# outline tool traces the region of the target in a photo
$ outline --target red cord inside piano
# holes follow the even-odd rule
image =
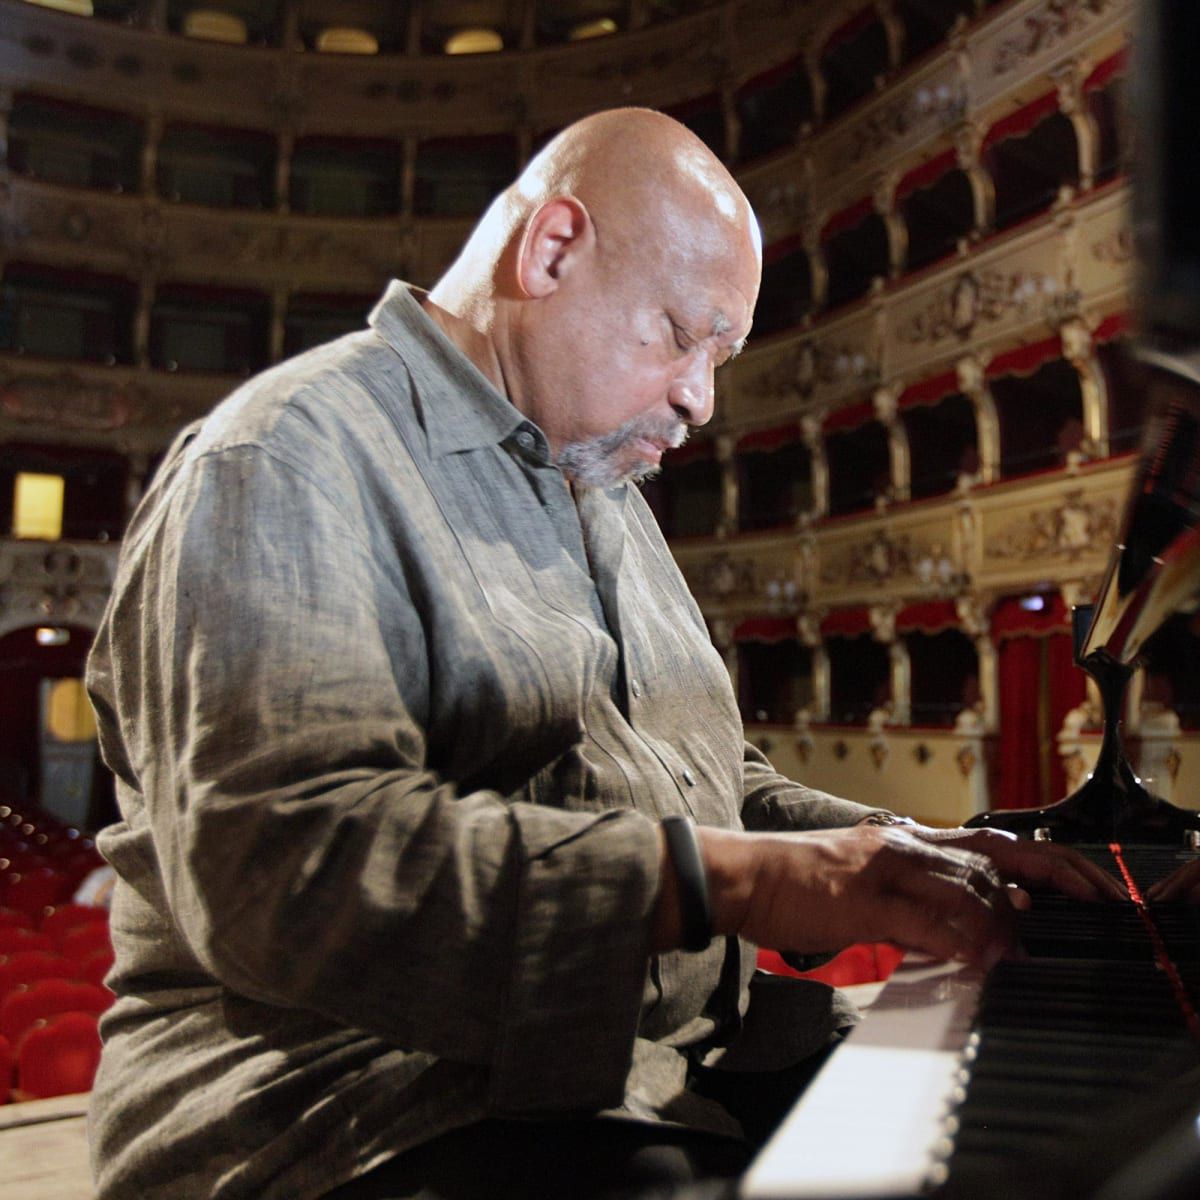
[[[1183,983],[1179,970],[1170,956],[1160,932],[1133,876],[1126,863],[1121,845],[1115,842],[1108,845],[1151,943],[1156,963],[1167,977],[1175,999],[1183,1015],[1190,1034],[1194,1040],[1200,1041],[1200,1018]]]

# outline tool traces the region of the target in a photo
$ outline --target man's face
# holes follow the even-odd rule
[[[748,333],[759,282],[758,257],[746,247],[718,243],[695,254],[687,244],[669,241],[639,256],[611,255],[605,264],[593,261],[567,278],[564,286],[540,308],[537,360],[530,358],[528,375],[534,382],[526,411],[539,423],[564,474],[584,486],[604,487],[654,474],[666,452],[682,443],[691,429],[707,422],[713,413],[714,371],[739,351]]]

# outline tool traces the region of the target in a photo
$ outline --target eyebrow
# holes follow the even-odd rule
[[[718,337],[730,332],[733,327],[731,323],[724,313],[718,311],[714,316],[711,328],[711,336]],[[747,337],[742,337],[730,348],[730,352],[724,361],[728,361],[740,354],[745,347],[747,341]]]

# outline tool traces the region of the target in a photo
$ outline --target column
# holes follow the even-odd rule
[[[164,131],[164,118],[161,111],[153,111],[147,114],[145,125],[145,137],[141,148],[139,185],[141,194],[148,197],[157,195],[157,167],[160,146]]]
[[[139,294],[134,318],[133,339],[134,362],[138,367],[145,368],[150,365],[150,349],[149,345],[152,314],[157,282],[157,277],[152,268],[145,268],[139,280]]]
[[[982,485],[993,483],[1000,478],[1001,440],[998,416],[993,398],[987,386],[982,366],[974,356],[968,356],[958,361],[957,368],[959,390],[972,401],[976,425],[977,447],[980,462],[979,481]]]
[[[139,22],[143,28],[153,31],[166,32],[168,27],[168,11],[167,0],[143,0],[139,14]]]
[[[415,190],[416,166],[418,144],[416,137],[408,136],[403,141],[403,156],[400,185],[400,214],[410,217],[413,215]]]
[[[405,53],[409,56],[418,56],[421,52],[421,37],[424,6],[422,0],[411,0],[409,7],[407,26],[405,34]]]
[[[12,88],[0,88],[0,163],[8,164],[9,118],[12,110],[13,98]]]
[[[290,288],[284,284],[273,290],[269,334],[269,357],[272,364],[281,361],[284,356],[285,325],[290,295]]]
[[[1106,380],[1094,354],[1090,332],[1082,320],[1074,319],[1064,323],[1060,328],[1064,355],[1078,373],[1080,381],[1082,416],[1085,438],[1082,451],[1086,458],[1105,458],[1109,452],[1109,429]]]
[[[303,49],[299,29],[299,21],[298,0],[284,0],[280,38],[280,47],[286,51],[297,51]]]
[[[277,154],[274,183],[276,211],[284,215],[291,211],[290,198],[291,173],[295,141],[295,135],[291,129],[279,130],[277,137]]]
[[[536,44],[536,8],[537,0],[523,0],[520,13],[520,23],[518,47],[522,50],[532,50]]]
[[[721,435],[715,439],[716,459],[721,469],[720,485],[721,489],[720,513],[716,533],[718,537],[726,537],[736,532],[738,527],[739,490],[734,438],[729,435]]]
[[[877,419],[884,425],[888,437],[890,486],[889,502],[894,503],[909,499],[911,486],[911,458],[906,429],[897,412],[898,384],[876,390],[873,396],[873,405]]]
[[[132,449],[127,452],[128,469],[125,492],[125,509],[123,526],[127,527],[144,492],[145,479],[149,469],[150,455],[143,449]]]

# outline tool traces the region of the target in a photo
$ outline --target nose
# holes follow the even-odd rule
[[[697,353],[688,357],[686,368],[673,382],[669,398],[672,407],[687,424],[697,427],[706,424],[714,413],[714,368],[711,358],[706,354]]]

